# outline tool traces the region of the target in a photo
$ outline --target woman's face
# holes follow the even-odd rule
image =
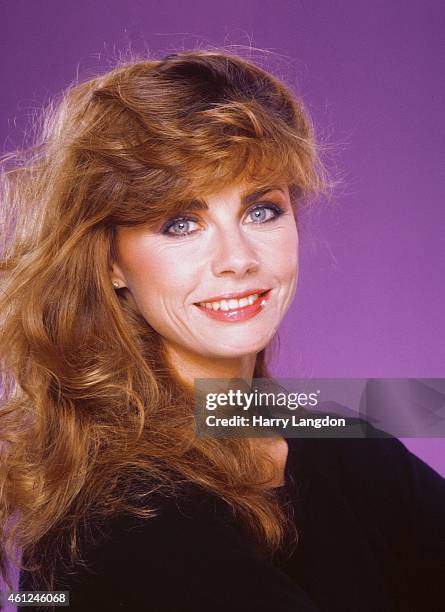
[[[135,303],[145,319],[163,338],[168,348],[211,358],[232,358],[259,352],[268,344],[276,331],[294,295],[298,269],[298,234],[287,187],[277,186],[255,193],[255,189],[240,183],[202,198],[202,202],[184,211],[180,216],[165,220],[161,227],[119,228],[117,232],[117,261],[113,264],[112,278],[128,288]]]

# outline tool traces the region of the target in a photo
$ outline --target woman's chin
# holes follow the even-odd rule
[[[233,359],[251,356],[260,352],[269,344],[271,337],[266,339],[251,339],[250,342],[240,342],[214,343],[206,347],[202,347],[201,355],[208,357],[210,359]]]

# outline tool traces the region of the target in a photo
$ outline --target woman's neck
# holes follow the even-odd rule
[[[208,357],[186,351],[183,348],[176,345],[169,345],[166,351],[169,364],[176,372],[182,380],[188,384],[193,385],[194,379],[204,378],[215,379],[242,379],[250,386],[253,376],[256,359],[255,353],[238,357],[228,358],[220,358]]]
[[[256,353],[236,358],[226,359],[211,358],[187,352],[181,347],[168,345],[166,352],[168,362],[183,381],[190,386],[194,386],[194,379],[242,379],[249,387],[252,382],[256,359]],[[264,450],[272,460],[275,470],[273,478],[267,483],[266,488],[273,488],[282,486],[285,482],[285,469],[288,452],[288,443],[283,437],[267,437],[265,438],[255,438],[255,444],[259,451]]]

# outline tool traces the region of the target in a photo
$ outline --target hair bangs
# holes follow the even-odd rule
[[[304,138],[299,133],[257,108],[257,113],[253,113],[251,104],[237,104],[235,115],[233,105],[227,104],[208,111],[200,111],[188,121],[188,130],[183,130],[177,147],[168,150],[164,142],[145,140],[146,152],[138,151],[138,161],[147,158],[145,169],[140,168],[126,194],[125,201],[120,203],[115,212],[115,224],[122,225],[155,224],[166,217],[179,213],[189,201],[206,197],[233,184],[241,183],[256,187],[277,184],[289,187],[294,205],[300,196],[320,191],[322,178],[318,168],[316,151],[311,137]],[[152,147],[158,147],[157,156],[165,161],[158,167],[150,166],[149,159],[153,157]],[[164,146],[166,151],[159,150]]]

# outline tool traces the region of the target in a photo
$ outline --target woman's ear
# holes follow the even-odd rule
[[[115,288],[121,288],[127,286],[124,274],[119,265],[115,262],[113,262],[110,274],[110,278],[112,283]]]

